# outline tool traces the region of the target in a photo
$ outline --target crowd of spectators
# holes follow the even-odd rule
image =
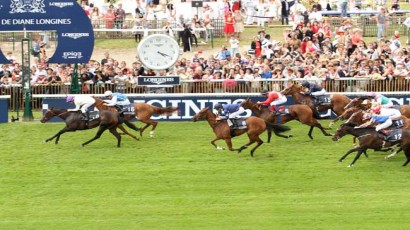
[[[138,86],[137,77],[142,76],[180,76],[183,83],[181,92],[222,92],[239,87],[241,92],[257,92],[262,89],[280,90],[289,82],[295,79],[306,79],[322,85],[330,90],[328,82],[332,82],[333,90],[360,91],[368,90],[369,81],[390,82],[396,81],[403,85],[409,85],[410,55],[409,50],[400,43],[400,35],[397,30],[392,37],[387,37],[385,31],[387,27],[380,27],[380,37],[375,41],[366,43],[363,39],[363,32],[355,26],[353,21],[347,18],[338,26],[332,30],[328,21],[324,18],[318,16],[310,17],[306,20],[300,21],[293,26],[283,29],[283,38],[279,41],[272,40],[268,30],[262,29],[254,37],[253,41],[242,41],[234,28],[235,20],[235,12],[240,12],[241,6],[235,5],[236,1],[232,4],[224,0],[226,6],[223,10],[225,17],[231,17],[233,23],[228,30],[234,33],[226,34],[227,45],[223,45],[217,53],[213,55],[204,56],[201,51],[192,52],[192,57],[179,59],[172,68],[157,73],[152,70],[144,68],[138,58],[134,60],[121,61],[113,58],[108,51],[102,60],[91,60],[79,68],[79,79],[83,93],[91,92],[93,87],[104,87],[108,85],[115,85],[115,91],[127,92],[127,88],[134,88]],[[74,69],[74,65],[56,64],[49,64],[45,62],[47,55],[43,48],[45,44],[39,39],[35,39],[39,52],[35,57],[35,63],[31,68],[31,85],[67,85],[71,84]],[[16,84],[21,84],[21,69],[10,51],[6,56],[14,64],[5,64],[0,71],[1,80],[0,85],[6,87]],[[355,78],[367,81],[359,81],[355,84],[341,86],[333,80],[346,78]],[[191,18],[192,25],[201,24],[206,26],[208,16],[204,13],[204,19]],[[386,9],[381,7],[378,14],[371,19],[380,22],[381,15],[387,17]],[[316,2],[309,11],[315,13],[326,8]],[[208,86],[214,82],[222,82],[216,87],[201,87],[205,84]],[[178,19],[183,25],[188,23],[181,14]],[[137,11],[137,18],[144,14],[145,8]],[[44,93],[67,93],[57,90],[49,90]],[[239,42],[252,48],[248,50],[239,45]],[[176,33],[176,38],[183,40],[182,34]],[[119,3],[115,10],[122,9]],[[198,88],[195,83],[204,83]],[[121,22],[117,20],[117,25],[121,27]]]

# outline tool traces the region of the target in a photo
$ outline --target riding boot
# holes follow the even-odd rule
[[[315,105],[312,109],[311,107],[313,113],[313,117],[317,119],[322,119],[322,118]]]
[[[228,119],[230,120],[231,124],[230,129],[232,130],[236,128],[236,126],[235,119],[233,118]]]

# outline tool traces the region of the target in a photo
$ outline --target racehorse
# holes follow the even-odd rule
[[[264,132],[267,126],[269,126],[274,130],[278,132],[283,132],[291,129],[286,126],[267,123],[262,119],[254,116],[246,118],[247,129],[234,129],[232,134],[229,126],[226,121],[218,121],[216,116],[208,107],[204,108],[194,115],[193,120],[195,122],[199,120],[207,120],[209,124],[215,133],[216,138],[210,142],[215,148],[219,149],[223,149],[225,148],[216,145],[215,142],[221,139],[225,140],[229,150],[232,151],[238,151],[238,153],[247,148],[252,144],[256,142],[257,144],[251,151],[251,155],[253,158],[255,150],[264,142],[260,139],[259,135]],[[247,133],[250,142],[242,146],[238,149],[234,149],[232,145],[231,138],[242,135],[242,134]]]
[[[151,125],[153,126],[150,132],[150,137],[154,137],[154,131],[158,123],[158,122],[151,119],[151,116],[155,114],[160,115],[170,115],[179,109],[176,107],[159,107],[147,104],[148,103],[133,103],[134,113],[136,114],[124,114],[124,123],[129,127],[135,130],[140,132],[140,136],[142,136],[143,131]],[[103,110],[118,111],[114,107],[106,106],[104,101],[102,99],[93,97],[96,101],[94,106],[99,110]],[[132,124],[129,120],[133,119],[134,117],[146,124],[143,128],[139,129]]]
[[[120,147],[121,137],[116,128],[120,128],[123,132],[137,140],[139,139],[133,135],[129,133],[125,129],[120,123],[117,115],[109,111],[99,111],[99,118],[94,120],[88,121],[88,125],[82,118],[82,114],[76,111],[67,111],[67,109],[57,109],[51,108],[50,110],[49,108],[40,121],[44,123],[54,117],[59,117],[65,121],[66,126],[55,135],[50,138],[46,139],[45,142],[48,142],[56,138],[55,144],[58,144],[61,135],[66,132],[71,132],[79,130],[85,130],[99,126],[96,136],[90,140],[82,144],[81,146],[84,146],[97,139],[101,136],[104,131],[108,129],[117,139],[117,147]]]
[[[303,124],[310,126],[310,129],[308,135],[310,139],[313,139],[312,134],[313,128],[316,127],[320,129],[325,136],[332,136],[324,130],[329,129],[330,128],[325,128],[313,117],[313,113],[309,106],[305,105],[292,105],[288,107],[289,112],[286,114],[280,115],[280,123],[284,124],[285,123],[293,120],[297,120]],[[246,109],[250,109],[254,115],[261,118],[270,123],[277,124],[278,122],[277,116],[267,107],[256,103],[252,101],[248,98],[241,103],[241,106]],[[268,144],[270,141],[271,135],[271,131],[268,127]]]
[[[404,152],[406,156],[407,160],[402,166],[406,166],[410,161],[410,130],[404,129],[402,131],[402,139],[398,141],[391,142],[387,142],[380,138],[381,134],[376,131],[374,127],[359,128],[355,128],[357,124],[351,123],[343,123],[337,130],[332,139],[334,141],[338,140],[347,134],[353,135],[358,138],[360,143],[359,146],[354,148],[350,150],[338,160],[342,162],[347,156],[353,152],[357,151],[356,155],[349,167],[352,167],[362,154],[368,149],[372,149],[377,151],[399,144],[401,148]]]
[[[332,94],[330,97],[330,104],[328,105],[319,105],[316,109],[320,112],[330,109],[338,116],[342,114],[345,110],[344,108],[351,100],[351,99],[344,95],[340,94]],[[287,88],[282,91],[281,93],[285,95],[291,95],[296,104],[305,104],[309,106],[310,108],[314,109],[315,105],[311,97],[312,96],[302,94],[302,87],[300,84],[294,83]]]

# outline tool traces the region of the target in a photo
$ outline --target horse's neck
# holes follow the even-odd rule
[[[252,105],[250,108],[250,109],[255,115],[256,116],[258,117],[262,115],[262,110],[261,110],[257,108],[256,109],[256,105]]]
[[[108,108],[108,106],[104,105],[104,104],[103,100],[99,99],[94,99],[96,100],[95,104],[94,104],[97,109],[100,110],[107,110]]]
[[[351,128],[351,130],[349,130],[349,133],[354,136],[357,137],[359,137],[365,135],[370,135],[374,133],[375,132],[376,132],[374,128],[372,127],[368,127],[364,128],[360,128],[354,129],[356,128]]]
[[[70,114],[70,112],[69,112],[65,109],[60,109],[58,110],[52,110],[52,111],[55,115],[60,117],[61,118],[65,120]]]
[[[296,92],[292,94],[292,97],[296,104],[309,104],[311,100],[312,99],[308,96],[306,96],[300,93]]]
[[[210,112],[207,116],[207,120],[209,125],[213,128],[215,128],[218,124],[218,122],[216,120],[216,116],[211,113]]]

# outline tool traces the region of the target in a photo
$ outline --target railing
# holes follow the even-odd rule
[[[140,86],[135,83],[117,84],[110,83],[100,84],[83,84],[81,88],[81,94],[103,94],[107,90],[129,94],[169,93],[258,93],[263,89],[281,91],[294,82],[300,82],[307,79],[286,79],[274,80],[270,79],[264,80],[245,81],[241,80],[232,80],[214,80],[208,81],[186,80],[181,80],[181,84],[171,87],[154,87]],[[410,77],[405,78],[397,78],[390,80],[374,80],[367,78],[345,78],[330,80],[308,80],[310,81],[319,84],[326,89],[328,93],[349,92],[383,92],[410,91]],[[23,90],[21,85],[12,85],[4,86],[0,86],[0,95],[10,95],[10,110],[16,110],[23,109]],[[34,95],[39,94],[50,94],[65,95],[70,93],[70,84],[55,84],[53,85],[32,85],[31,90]],[[41,98],[33,98],[33,102],[32,106],[35,110],[41,108]]]

